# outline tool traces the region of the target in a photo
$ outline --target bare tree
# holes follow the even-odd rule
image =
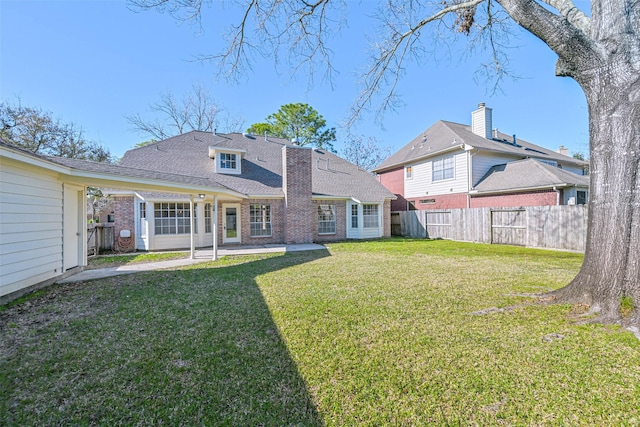
[[[343,150],[341,156],[352,163],[365,170],[370,171],[384,161],[391,153],[391,147],[383,147],[375,137],[366,137],[363,135],[348,135],[345,141]]]
[[[230,117],[214,102],[210,93],[200,85],[194,85],[191,93],[179,100],[171,93],[160,94],[160,100],[149,107],[150,111],[156,115],[153,119],[147,119],[138,114],[125,117],[136,131],[142,132],[153,140],[160,140],[194,130],[212,132],[218,128],[227,132],[240,131],[245,121],[238,117]]]
[[[0,136],[18,146],[26,150],[39,154],[111,163],[115,161],[108,148],[94,141],[87,140],[81,128],[72,123],[66,123],[54,118],[52,113],[45,111],[40,108],[24,106],[19,102],[13,104],[2,101],[0,105]]]
[[[584,263],[578,275],[570,284],[552,294],[556,301],[588,304],[597,321],[619,323],[632,329],[640,337],[640,26],[640,2],[636,0],[591,0],[591,16],[578,8],[572,0],[460,0],[420,1],[390,0],[380,4],[378,33],[384,38],[375,43],[373,60],[363,77],[364,89],[353,107],[356,115],[382,92],[381,108],[389,106],[407,61],[418,59],[425,46],[420,44],[431,30],[450,29],[475,41],[484,42],[489,49],[491,69],[499,77],[504,73],[503,28],[510,22],[521,26],[544,42],[557,54],[556,75],[571,77],[582,87],[587,99],[590,127],[590,176],[589,225]],[[210,58],[218,59],[225,70],[244,72],[253,52],[278,51],[273,48],[283,46],[302,64],[331,59],[326,42],[334,28],[344,23],[346,4],[319,0],[311,2],[247,0],[242,20],[232,28],[227,50]],[[139,7],[160,7],[184,19],[198,19],[204,0],[132,0]],[[624,318],[620,311],[621,301],[633,301],[633,311]]]

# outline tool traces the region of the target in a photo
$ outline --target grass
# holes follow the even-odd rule
[[[92,269],[105,268],[124,265],[147,263],[171,260],[178,259],[182,259],[188,257],[188,252],[153,252],[151,253],[137,253],[113,255],[103,255],[90,258],[89,261],[88,269]]]
[[[578,308],[565,305],[542,306],[521,295],[561,287],[577,273],[583,256],[569,253],[440,241],[391,239],[380,241],[332,244],[327,251],[233,257],[178,270],[142,273],[86,283],[55,287],[0,314],[0,410],[7,425],[325,425],[329,426],[360,425],[640,425],[640,343],[632,334],[610,326],[574,324],[571,316]]]

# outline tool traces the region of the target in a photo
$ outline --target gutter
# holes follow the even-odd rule
[[[571,185],[567,183],[563,183],[561,184],[557,184],[552,186],[530,187],[510,188],[512,189],[497,190],[483,191],[473,190],[469,191],[469,195],[482,195],[501,194],[517,192],[538,191],[543,190],[547,190],[551,189],[554,191],[559,191],[558,188],[570,187]]]

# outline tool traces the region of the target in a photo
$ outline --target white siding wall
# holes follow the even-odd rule
[[[26,166],[20,166],[10,160],[3,159],[0,172],[0,297],[50,279],[62,274],[63,254],[62,248],[63,242],[63,187],[54,174]]]
[[[497,153],[494,154],[478,153],[472,155],[472,186],[477,185],[480,180],[484,177],[491,167],[520,159],[512,156],[504,155]]]
[[[152,201],[147,201],[147,235],[143,240],[146,245],[144,250],[162,250],[185,249],[190,248],[191,242],[190,234],[166,235],[159,235],[155,234],[155,224],[154,211],[155,203],[164,203],[171,202],[169,199],[156,202]],[[198,201],[196,204],[196,217],[194,222],[197,222],[196,228],[198,232],[194,237],[194,243],[196,247],[212,246],[213,233],[205,233],[204,205],[210,202]],[[141,223],[140,219],[139,204],[142,200],[136,198],[136,205],[135,216],[137,224]],[[179,203],[189,203],[180,199]]]
[[[566,171],[574,173],[578,175],[584,175],[584,171],[582,168],[578,167],[570,166],[571,165],[562,164],[562,169]]]
[[[384,204],[371,203],[378,205],[378,227],[363,228],[363,209],[362,205],[354,202],[347,202],[346,222],[347,238],[350,239],[359,239],[378,238],[384,236]],[[353,205],[358,206],[358,228],[351,228],[352,222],[351,210]],[[368,204],[367,202],[362,204]]]
[[[468,174],[467,159],[467,153],[462,150],[431,158],[425,161],[413,164],[413,177],[410,179],[404,178],[405,194],[405,198],[421,197],[427,195],[437,195],[458,193],[467,191]],[[432,181],[432,169],[433,161],[442,159],[454,155],[454,178],[435,182]]]

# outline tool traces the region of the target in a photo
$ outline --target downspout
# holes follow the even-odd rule
[[[212,260],[215,261],[219,258],[218,257],[217,253],[218,247],[218,199],[217,195],[214,195],[212,210],[213,208],[213,228],[212,226],[213,242],[212,251],[213,253]]]
[[[473,171],[472,164],[472,156],[476,153],[471,153],[472,149],[471,150],[467,150],[468,178],[467,199],[467,208],[470,208],[471,195],[470,194],[471,189],[473,188],[472,183],[473,176],[472,175]]]
[[[190,195],[190,259],[195,259],[195,249],[194,228],[194,199],[193,195]]]

